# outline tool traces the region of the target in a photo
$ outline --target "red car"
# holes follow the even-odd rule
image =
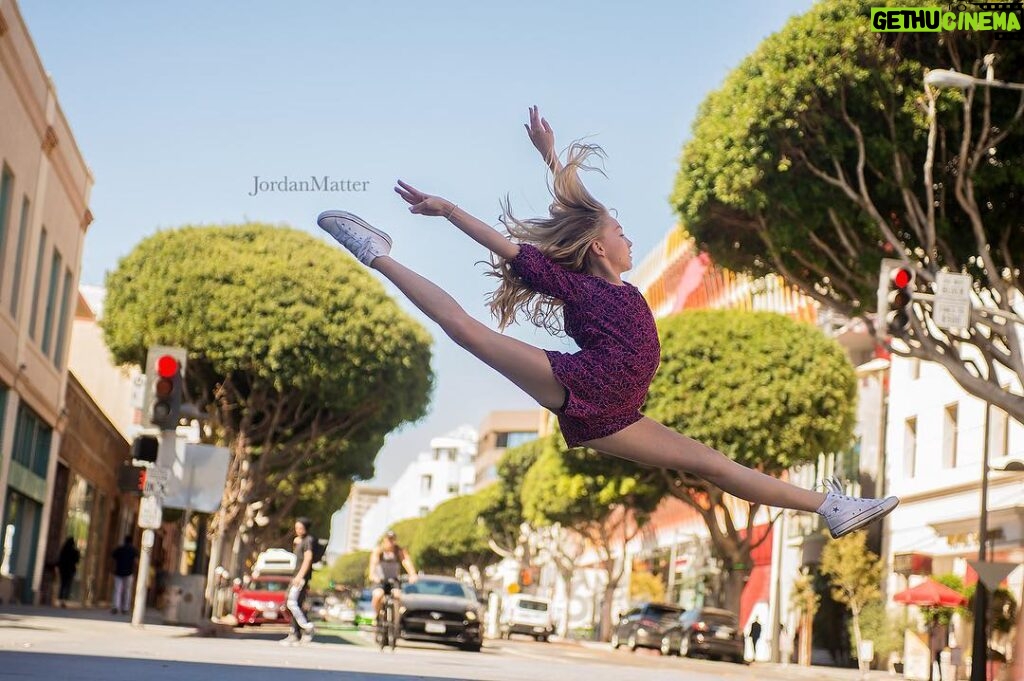
[[[236,596],[233,614],[239,627],[257,625],[265,623],[282,623],[287,624],[291,622],[291,615],[285,604],[287,593],[291,580],[290,576],[270,575],[253,578],[246,586],[237,586],[235,590]]]

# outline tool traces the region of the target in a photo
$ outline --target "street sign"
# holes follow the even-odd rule
[[[971,307],[970,294],[972,287],[971,275],[946,272],[940,272],[936,278],[936,286],[932,314],[932,319],[938,327],[945,329],[964,329],[969,328]]]
[[[161,500],[167,495],[169,482],[171,477],[171,471],[167,468],[159,468],[154,466],[148,469],[145,480],[144,488],[143,492],[145,496],[155,496],[160,498]]]
[[[998,562],[983,562],[969,559],[968,564],[975,570],[983,584],[991,591],[995,591],[1006,577],[1018,567],[1018,563]]]
[[[130,406],[135,409],[142,409],[144,405],[145,399],[146,375],[141,373],[135,375],[132,379],[132,386],[131,391]]]
[[[159,529],[162,523],[162,505],[159,499],[154,496],[143,496],[140,501],[138,523],[139,527],[145,529]]]

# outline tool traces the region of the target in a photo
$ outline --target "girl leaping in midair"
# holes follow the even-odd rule
[[[518,221],[506,206],[501,220],[514,242],[444,198],[428,195],[401,181],[395,189],[417,215],[442,216],[497,256],[494,273],[501,281],[489,304],[502,329],[523,313],[533,323],[553,331],[562,328],[582,350],[573,354],[545,351],[492,330],[469,315],[444,290],[390,257],[391,237],[354,215],[343,211],[325,211],[317,223],[365,264],[385,276],[457,343],[519,386],[541,405],[555,413],[568,446],[581,446],[659,468],[687,471],[703,477],[730,494],[755,503],[822,514],[834,538],[845,535],[887,514],[899,503],[895,496],[880,500],[845,496],[837,481],[829,481],[827,493],[805,490],[737,463],[717,451],[641,415],[640,410],[660,361],[660,344],[653,315],[638,289],[620,278],[632,266],[631,245],[620,224],[583,186],[578,174],[596,147],[572,144],[563,167],[554,150],[554,133],[535,107],[531,107],[528,135],[553,172],[552,199],[549,217]]]

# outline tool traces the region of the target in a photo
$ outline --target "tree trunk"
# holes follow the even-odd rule
[[[801,623],[799,628],[800,646],[798,653],[798,663],[803,666],[811,666],[813,643],[813,613],[806,611],[801,615]]]
[[[748,567],[747,569],[737,569],[729,571],[726,577],[723,581],[723,593],[720,599],[722,607],[740,616],[741,601],[743,590],[750,576],[751,571]],[[748,562],[743,564],[749,564],[749,557]]]
[[[559,570],[562,581],[564,590],[565,605],[558,624],[558,635],[564,638],[568,637],[569,629],[569,620],[572,592],[571,588],[575,570]]]
[[[851,606],[851,610],[853,623],[854,643],[854,650],[853,652],[858,661],[858,666],[862,671],[866,671],[868,663],[860,659],[861,635],[859,620],[859,614],[860,608]]]
[[[618,584],[618,578],[613,578],[612,573],[614,568],[609,568],[605,570],[608,578],[604,591],[604,597],[601,605],[600,618],[599,641],[609,641],[611,636],[612,624],[612,609],[614,594]]]

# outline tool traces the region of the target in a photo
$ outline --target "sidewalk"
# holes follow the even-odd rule
[[[747,669],[757,671],[758,678],[775,679],[786,681],[797,679],[809,679],[831,681],[860,681],[864,679],[871,681],[902,679],[902,675],[894,675],[886,671],[876,670],[869,670],[865,676],[857,669],[833,667],[817,665],[811,666],[802,666],[793,664],[783,665],[779,663],[761,662],[756,662],[748,664]],[[560,643],[572,645],[577,645],[593,650],[610,651],[610,644],[604,642],[564,640]]]

